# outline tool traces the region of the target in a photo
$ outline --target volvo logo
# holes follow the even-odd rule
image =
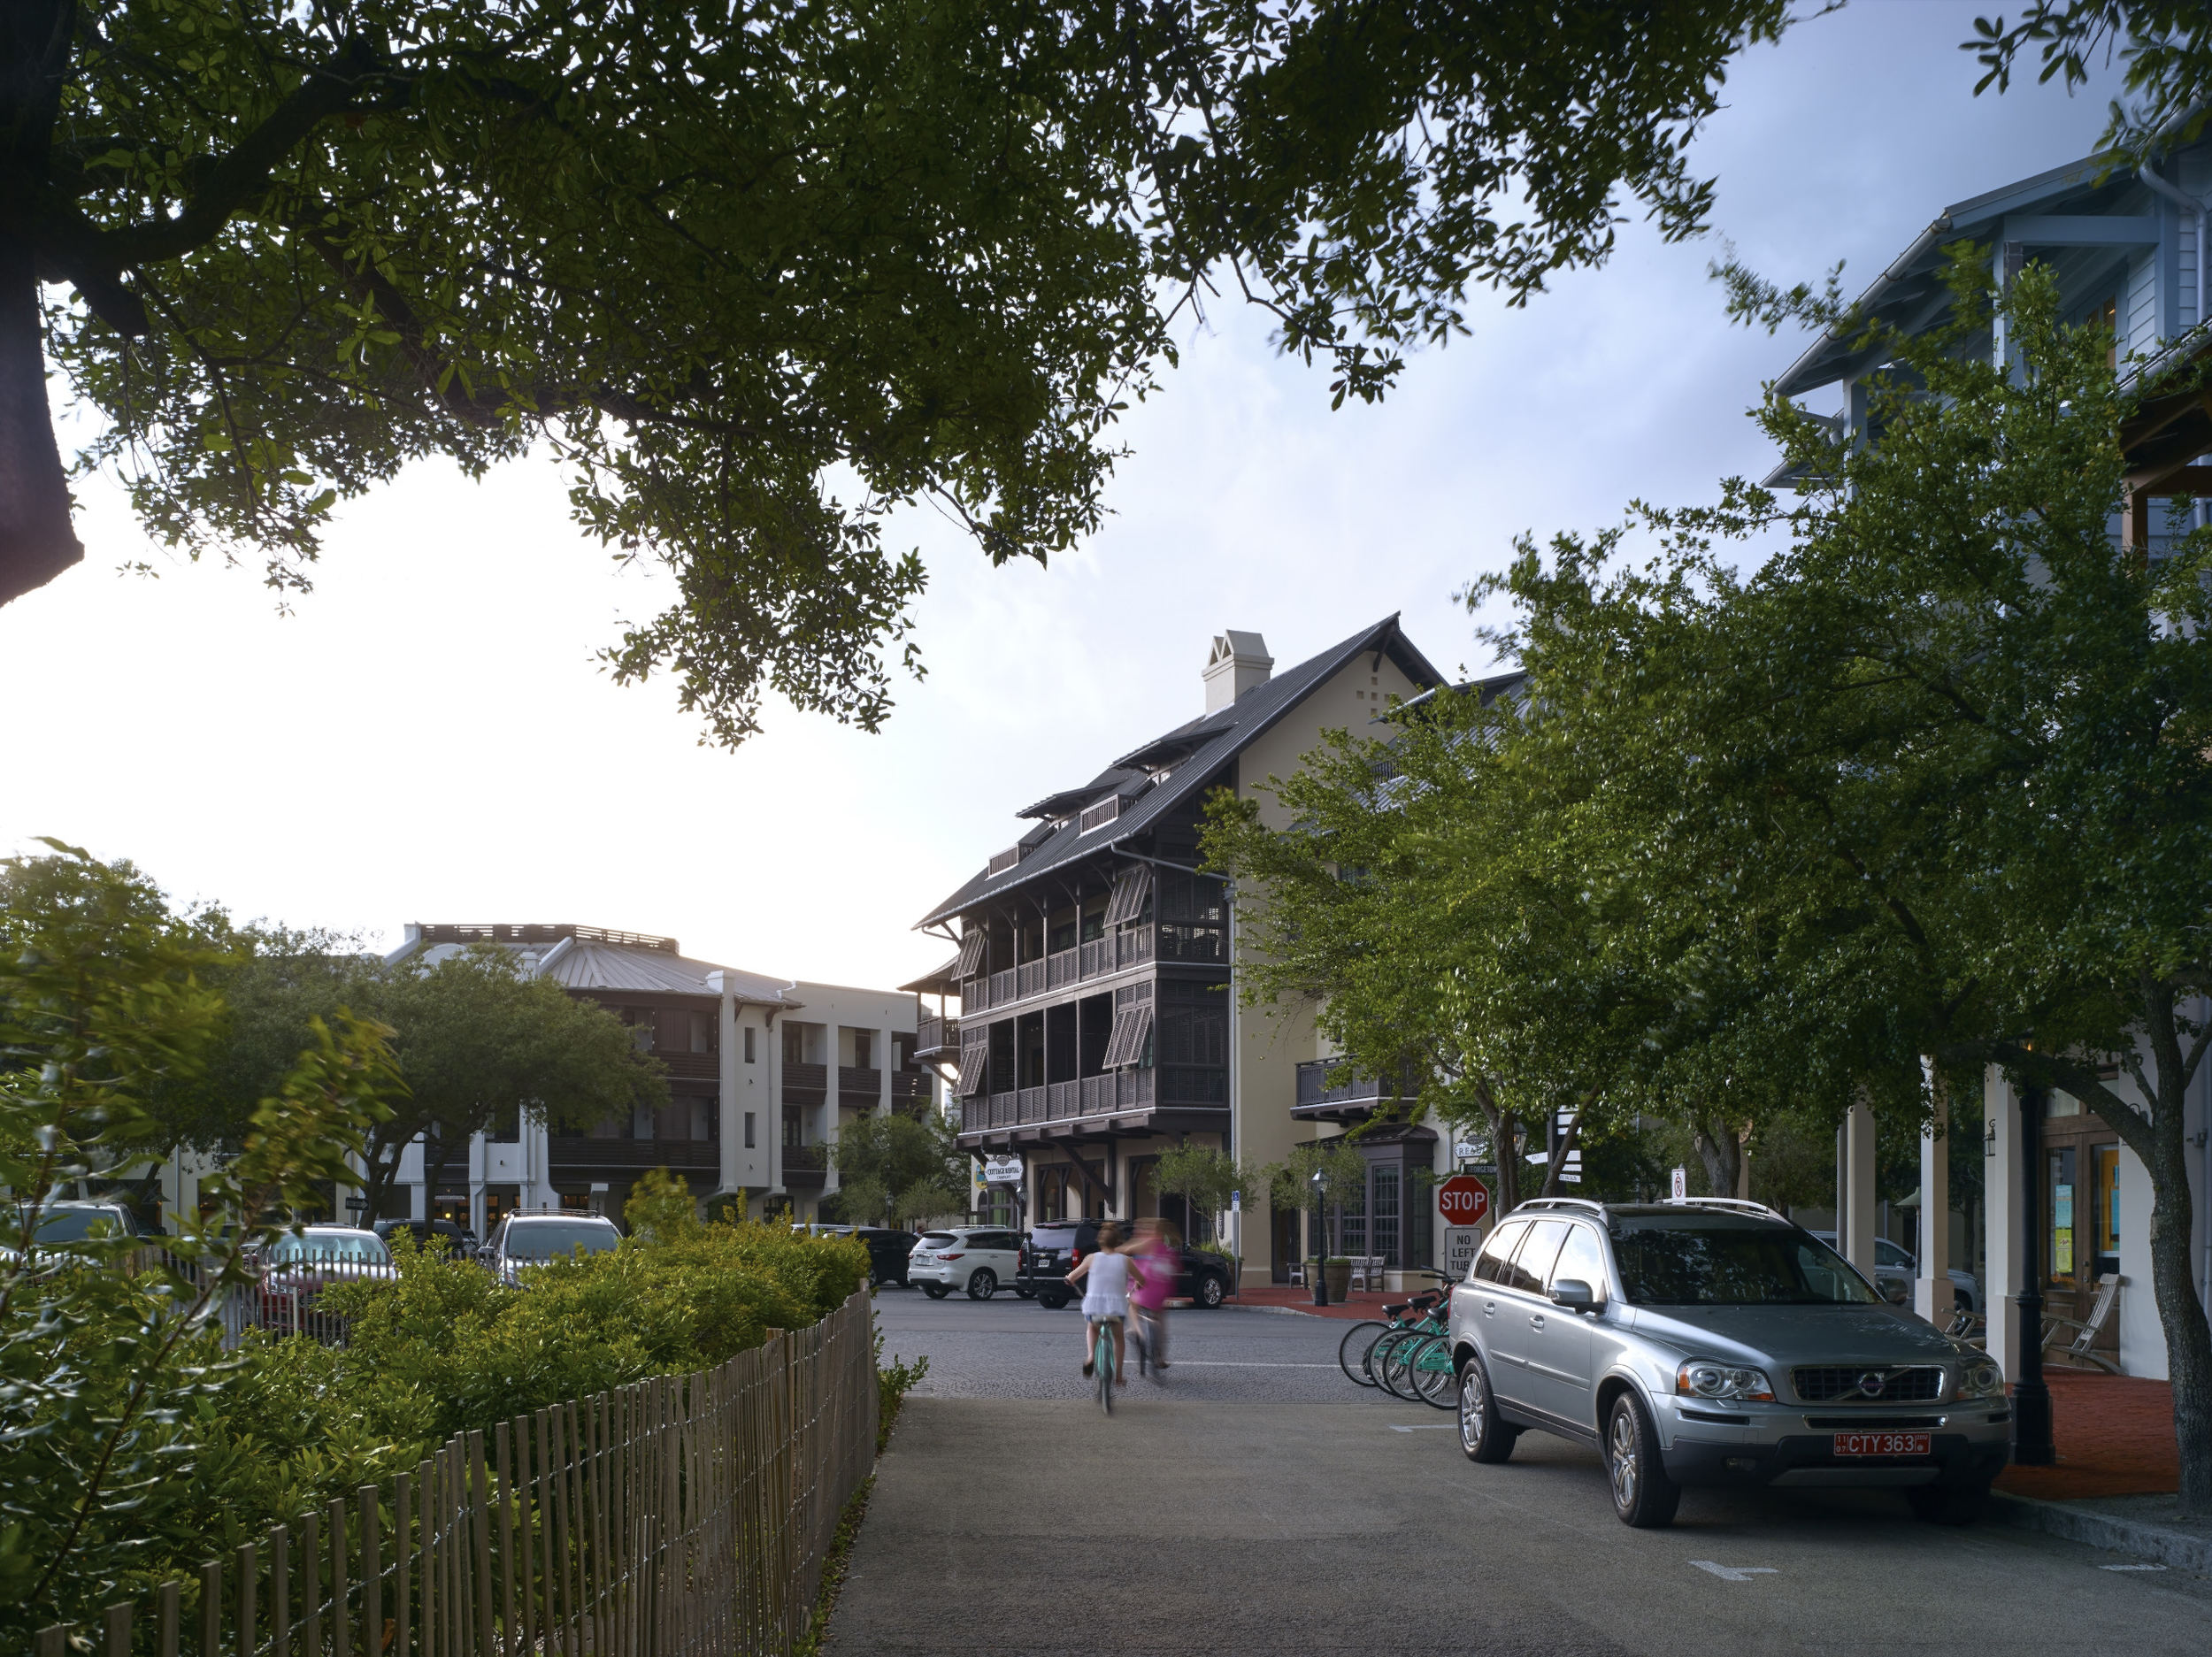
[[[1858,1391],[1870,1398],[1878,1397],[1882,1393],[1887,1378],[1884,1372],[1868,1371],[1860,1376],[1857,1382]]]

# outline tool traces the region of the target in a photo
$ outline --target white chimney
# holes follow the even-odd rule
[[[1214,639],[1202,677],[1205,688],[1205,711],[1210,714],[1226,707],[1270,679],[1273,664],[1261,634],[1226,629]]]

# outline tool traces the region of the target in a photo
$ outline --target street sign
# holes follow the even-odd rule
[[[1671,1194],[1673,1201],[1680,1201],[1686,1199],[1686,1169],[1682,1166],[1678,1166],[1671,1170]]]
[[[1455,1160],[1471,1161],[1480,1159],[1486,1152],[1486,1142],[1478,1139],[1462,1139],[1455,1142],[1454,1154]]]
[[[349,1212],[359,1213],[366,1208],[366,1201],[365,1197],[357,1193],[349,1196],[345,1201],[345,1206]]]
[[[1445,1229],[1445,1270],[1454,1280],[1465,1279],[1480,1247],[1485,1231],[1473,1227],[1449,1226]]]
[[[1491,1199],[1487,1187],[1471,1176],[1455,1175],[1441,1182],[1437,1189],[1440,1211],[1448,1226],[1473,1226],[1480,1224],[1488,1215]]]
[[[986,1158],[984,1164],[984,1181],[989,1185],[1019,1185],[1023,1178],[1023,1162],[1019,1156],[990,1156]]]

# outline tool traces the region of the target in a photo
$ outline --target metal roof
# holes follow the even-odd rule
[[[1016,863],[995,875],[987,867],[916,924],[917,929],[937,924],[984,900],[1011,891],[1051,872],[1143,834],[1163,817],[1202,795],[1232,760],[1356,657],[1372,651],[1389,656],[1408,677],[1426,688],[1443,682],[1443,676],[1404,638],[1396,612],[1250,690],[1230,705],[1181,725],[1114,760],[1090,786],[1050,794],[1040,806],[1065,802],[1069,816],[1056,829],[1047,823],[1023,838],[1030,848]],[[1083,832],[1072,813],[1080,804],[1126,787],[1124,773],[1148,774],[1164,770],[1169,774],[1123,809],[1110,826]]]
[[[493,943],[522,957],[528,975],[549,978],[568,989],[716,996],[706,975],[720,970],[739,1001],[795,1009],[803,1005],[787,993],[790,982],[679,955],[673,940],[581,927],[417,925],[406,943],[384,958],[391,965],[411,958],[432,965],[479,944]]]

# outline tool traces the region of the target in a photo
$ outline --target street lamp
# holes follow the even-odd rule
[[[1317,1168],[1311,1176],[1310,1182],[1314,1192],[1316,1227],[1316,1254],[1313,1290],[1313,1305],[1326,1308],[1330,1303],[1326,1279],[1327,1246],[1325,1212],[1325,1173]]]

